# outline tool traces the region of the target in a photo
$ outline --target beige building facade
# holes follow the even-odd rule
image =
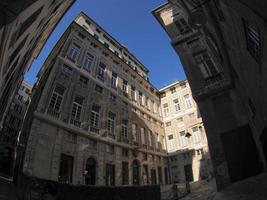
[[[23,162],[23,172],[28,175],[60,182],[78,184],[115,186],[122,185],[133,185],[164,184],[169,182],[167,163],[168,163],[165,141],[163,122],[160,110],[160,97],[157,89],[148,82],[148,70],[131,53],[104,30],[95,22],[82,12],[65,32],[47,59],[39,73],[38,81],[35,86],[32,102],[22,130],[21,143],[26,146]]]
[[[171,44],[179,56],[192,90],[193,96],[199,107],[207,135],[218,190],[236,182],[266,171],[267,146],[266,111],[266,67],[266,39],[266,2],[259,0],[251,1],[241,0],[199,1],[191,0],[185,1],[181,0],[169,1],[152,12],[171,39]]]
[[[173,183],[176,183],[196,181],[208,178],[212,172],[212,168],[209,155],[208,146],[205,129],[197,105],[193,99],[191,90],[188,81],[177,81],[161,89],[160,88],[161,98],[161,103],[166,139],[167,149],[169,157],[169,163],[171,178]]]
[[[58,0],[37,0],[17,1],[1,0],[0,27],[0,45],[1,43],[0,52],[0,130],[3,126],[5,117],[15,94],[22,82],[25,73],[30,67],[35,58],[37,57],[48,38],[58,23],[65,13],[75,1],[73,0],[66,0],[62,1]]]

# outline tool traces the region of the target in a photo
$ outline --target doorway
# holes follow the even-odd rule
[[[222,134],[221,136],[224,152],[228,167],[231,182],[235,182],[259,174],[261,171],[261,165],[259,161],[258,152],[253,138],[251,129],[250,129],[249,125],[245,125],[247,126],[240,127],[236,129]]]
[[[106,164],[106,186],[115,186],[115,165],[111,164]]]
[[[151,169],[151,183],[152,185],[156,185],[157,183],[156,170],[155,169]]]
[[[73,156],[62,154],[61,155],[60,164],[58,180],[62,183],[72,183],[73,169],[73,160],[74,160]]]
[[[192,164],[189,164],[184,166],[185,178],[186,182],[190,182],[193,181],[193,177]]]
[[[95,185],[96,183],[96,160],[92,158],[88,158],[90,159],[87,159],[86,166],[85,171],[86,169],[85,180],[85,184],[88,185]]]
[[[133,180],[133,185],[140,185],[140,174],[139,170],[140,166],[138,160],[134,160],[132,164],[132,168]]]

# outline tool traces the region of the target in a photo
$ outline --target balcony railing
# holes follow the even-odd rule
[[[80,128],[81,126],[81,122],[77,119],[70,118],[69,123],[75,126]]]
[[[89,127],[89,131],[95,133],[99,134],[99,128],[91,126]]]
[[[198,97],[210,94],[219,90],[221,90],[228,87],[231,83],[230,80],[225,79],[224,75],[221,73],[219,73],[215,75],[206,79],[205,78],[205,82],[204,86],[195,92],[196,95],[194,96]]]
[[[51,116],[57,119],[59,119],[60,115],[59,111],[56,110],[51,108],[48,108],[46,112],[46,114]]]

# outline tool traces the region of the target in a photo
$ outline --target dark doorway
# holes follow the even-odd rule
[[[149,178],[148,169],[148,165],[143,165],[143,183],[144,185],[149,184]]]
[[[237,129],[227,132],[221,135],[222,142],[225,156],[227,163],[229,171],[231,182],[235,182],[258,174],[261,172],[261,166],[259,160],[258,154],[251,130],[249,126],[250,125],[246,125]]]
[[[168,169],[166,166],[164,169],[165,180],[165,184],[169,184],[169,178],[168,173]]]
[[[265,129],[262,131],[262,135],[261,133],[260,139],[262,146],[263,151],[265,158],[266,164],[267,162],[267,128],[263,128]]]
[[[193,181],[193,175],[192,166],[190,163],[189,165],[185,165],[184,167],[185,175],[186,182],[190,182]]]
[[[140,183],[140,174],[139,170],[140,166],[138,160],[134,160],[132,164],[133,181],[133,185],[139,185]]]
[[[162,178],[162,168],[160,167],[158,167],[158,176],[159,184],[162,184],[163,183]]]
[[[112,164],[106,164],[106,186],[115,186],[115,166]]]
[[[85,182],[86,185],[95,185],[96,183],[96,160],[92,158],[89,158],[86,163],[86,167]]]
[[[73,169],[73,160],[74,160],[73,156],[65,155],[66,154],[61,154],[60,166],[59,171],[59,176],[58,178],[59,182],[64,183],[72,183]]]
[[[13,159],[13,150],[11,148],[3,146],[0,145],[0,175],[6,177],[11,177],[12,175]]]
[[[157,184],[156,170],[155,169],[151,169],[151,184],[153,185]]]

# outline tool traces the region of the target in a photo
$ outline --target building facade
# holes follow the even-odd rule
[[[170,1],[152,12],[171,39],[171,44],[179,55],[192,90],[193,96],[199,107],[206,131],[217,184],[219,190],[234,182],[253,176],[266,170],[267,145],[266,122],[266,74],[264,66],[266,62],[265,44],[266,28],[266,3],[262,1],[233,1],[227,0],[217,1],[186,1]]]
[[[161,102],[167,147],[167,151],[169,156],[169,165],[171,178],[173,183],[188,182],[202,180],[208,178],[212,172],[212,168],[208,148],[207,140],[204,126],[197,106],[192,96],[191,90],[187,80],[183,81],[177,81],[161,89],[160,88],[161,98]]]
[[[13,98],[18,88],[22,82],[24,74],[29,68],[34,59],[38,56],[42,48],[50,35],[64,14],[74,2],[74,0],[68,0],[64,1],[56,0],[39,0],[17,1],[12,2],[4,0],[0,4],[1,9],[0,20],[0,73],[0,130],[3,126],[3,122]]]
[[[0,173],[2,176],[9,177],[13,176],[13,167],[16,146],[18,142],[17,139],[22,126],[25,115],[30,102],[30,98],[32,87],[29,83],[23,81],[12,102],[4,121],[4,128],[0,132],[0,149],[1,154],[6,156],[1,156],[0,161]]]
[[[164,134],[163,120],[160,110],[160,99],[158,91],[148,80],[148,70],[129,51],[112,37],[95,22],[82,12],[65,32],[47,59],[39,73],[38,81],[35,86],[32,102],[24,124],[21,139],[22,146],[26,145],[25,154],[23,158],[23,172],[28,175],[66,183],[109,186],[120,185],[140,185],[168,183],[167,155]]]

